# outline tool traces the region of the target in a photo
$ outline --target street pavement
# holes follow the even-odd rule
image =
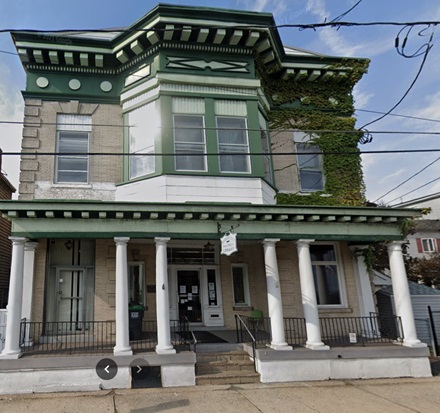
[[[440,375],[429,378],[409,379],[345,380],[318,382],[306,382],[267,384],[251,384],[212,386],[198,386],[183,388],[156,388],[106,391],[83,393],[55,393],[19,395],[0,395],[0,413],[35,413],[44,412],[77,413],[88,412],[99,413],[103,412],[120,413],[217,413],[321,413],[368,412],[407,413],[411,412],[428,413],[440,413]]]

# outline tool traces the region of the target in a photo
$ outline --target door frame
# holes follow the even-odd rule
[[[170,316],[171,320],[179,320],[179,309],[178,302],[179,296],[177,274],[179,270],[195,270],[199,271],[200,299],[202,318],[202,323],[191,323],[191,325],[198,326],[206,326],[213,325],[209,322],[213,308],[218,315],[218,321],[215,325],[224,325],[221,280],[220,273],[220,269],[218,265],[182,265],[172,264],[168,266],[169,288]],[[217,300],[217,306],[209,306],[208,294],[207,271],[214,268],[216,276]]]

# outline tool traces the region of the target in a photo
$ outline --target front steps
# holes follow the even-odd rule
[[[260,383],[260,375],[254,371],[254,365],[247,352],[241,351],[231,351],[229,352],[201,352],[196,354],[197,361],[196,366],[196,385],[208,385],[233,384],[256,383]]]

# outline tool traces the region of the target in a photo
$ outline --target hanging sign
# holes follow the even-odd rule
[[[229,256],[235,252],[237,252],[237,249],[236,234],[232,232],[228,232],[220,239],[221,241],[221,254]]]

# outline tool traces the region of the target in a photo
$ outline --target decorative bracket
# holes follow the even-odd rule
[[[240,225],[241,224],[237,224],[236,226],[233,226],[231,225],[230,229],[226,231],[222,231],[221,226],[221,225],[218,221],[217,223],[217,230],[219,235],[224,234],[230,232],[234,232],[234,229],[238,228]]]

